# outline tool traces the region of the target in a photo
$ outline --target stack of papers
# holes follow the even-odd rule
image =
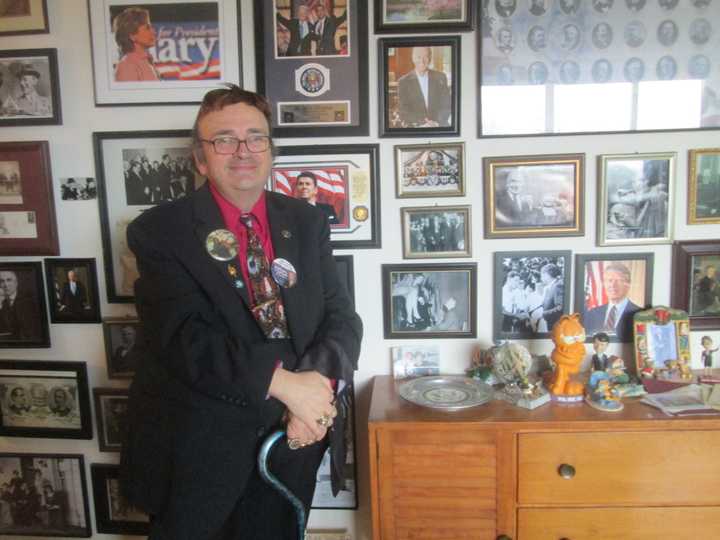
[[[672,416],[705,415],[720,415],[720,410],[713,408],[713,403],[715,403],[717,396],[713,396],[714,393],[712,388],[708,389],[706,385],[689,384],[666,392],[646,395],[640,401],[657,408],[666,414]]]

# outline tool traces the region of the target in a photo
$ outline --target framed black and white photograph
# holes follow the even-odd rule
[[[35,34],[49,33],[49,30],[46,0],[4,0],[0,5],[0,36]]]
[[[11,360],[0,360],[0,406],[1,414],[0,436],[87,439],[92,439],[92,427],[86,366],[84,362]]]
[[[689,164],[688,187],[688,216],[687,221],[689,225],[710,224],[720,224],[720,148],[690,149],[688,159]]]
[[[4,82],[0,88],[0,126],[21,126],[58,125],[62,123],[60,92],[58,74],[57,49],[0,50],[0,79]]]
[[[273,109],[271,129],[274,135],[280,137],[347,136],[368,134],[368,82],[367,33],[368,15],[367,0],[315,0],[307,2],[296,0],[261,0],[254,3],[257,91],[267,97]]]
[[[672,239],[673,210],[675,167],[676,154],[672,152],[660,153],[614,155],[598,156],[598,218],[597,245],[602,246],[670,243]]]
[[[92,533],[90,523],[87,488],[83,456],[78,454],[0,453],[0,483],[2,490],[0,520],[0,536],[67,537],[90,538]]]
[[[109,302],[132,303],[134,296],[133,286],[138,274],[135,258],[126,243],[126,229],[128,224],[145,210],[162,202],[181,198],[203,183],[204,179],[195,173],[193,162],[189,129],[169,131],[127,132],[94,132],[93,136],[107,292]]]
[[[399,137],[458,136],[460,132],[460,36],[424,36],[416,37],[383,38],[378,40],[379,96],[379,137]]]
[[[102,452],[119,452],[122,444],[127,425],[128,390],[115,388],[93,388],[93,392],[99,449]]]
[[[0,262],[0,348],[50,348],[49,329],[43,282],[42,266],[40,262]]]
[[[380,248],[381,244],[379,183],[379,145],[359,145],[346,145],[279,146],[271,171],[269,189],[297,199],[301,199],[321,210],[327,216],[331,231],[331,244],[336,249]]]
[[[145,0],[140,3],[132,3],[125,0],[106,0],[102,2],[88,1],[96,106],[149,105],[169,105],[199,103],[206,92],[218,87],[225,81],[242,85],[242,59],[240,53],[240,1],[202,0]]]
[[[411,207],[401,208],[401,221],[403,237],[403,259],[433,258],[470,257],[472,253],[471,244],[471,206],[465,206],[427,207]]]
[[[472,30],[476,2],[472,0],[374,0],[375,26],[375,33],[418,33],[467,31]]]
[[[582,323],[586,331],[587,341],[592,343],[593,335],[599,332],[607,334],[611,342],[632,342],[633,317],[635,313],[652,305],[652,289],[654,253],[637,253],[576,255],[575,290],[575,311],[580,314]]]
[[[720,329],[720,278],[718,274],[720,267],[720,240],[707,240],[676,241],[673,245],[672,262],[672,306],[687,312],[693,329]]]
[[[45,268],[51,320],[54,323],[100,323],[100,302],[97,279],[95,259],[65,259],[54,258],[45,260]]]
[[[494,339],[539,339],[548,338],[553,326],[563,314],[569,313],[570,297],[571,251],[532,251],[530,252],[498,252],[494,254],[494,310],[493,317]]]
[[[119,476],[119,466],[111,464],[98,464],[92,463],[91,470],[96,527],[97,532],[103,534],[132,535],[145,536],[149,534],[149,517],[146,513],[130,504],[122,493]]]
[[[483,157],[485,193],[484,213],[485,217],[485,238],[515,238],[569,236],[584,236],[584,204],[585,154],[554,155],[503,157]]]
[[[61,200],[66,201],[95,200],[97,196],[97,185],[95,179],[91,177],[70,177],[60,179],[60,184]]]
[[[395,155],[396,198],[452,197],[465,196],[465,147],[463,142],[456,143],[440,143],[417,145],[399,145],[394,147]]]
[[[142,327],[138,319],[124,318],[105,318],[103,322],[108,379],[131,379],[134,375],[137,367],[147,349]]]
[[[354,270],[354,264],[353,255],[334,255],[334,258],[338,273],[338,276],[342,284],[346,289],[354,306],[355,302]]]
[[[438,338],[474,338],[477,334],[476,321],[477,263],[458,264],[382,264],[384,335],[386,339],[405,338],[409,339]]]

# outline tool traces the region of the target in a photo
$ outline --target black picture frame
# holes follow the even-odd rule
[[[405,207],[400,209],[403,247],[403,259],[409,259],[460,258],[472,256],[471,220],[471,205],[458,205],[456,206],[439,206]]]
[[[104,534],[133,535],[144,536],[149,534],[149,516],[131,505],[122,495],[122,491],[119,487],[119,466],[112,464],[100,464],[94,463],[90,465],[93,491],[93,500],[95,512],[95,520],[97,532]],[[129,515],[137,519],[128,519]],[[125,519],[117,519],[121,517]]]
[[[413,2],[398,2],[397,10],[393,12],[389,9],[388,0],[374,0],[375,34],[392,33],[421,33],[444,32],[456,32],[471,31],[474,25],[476,0],[460,0],[457,4],[460,13],[456,15],[455,10],[451,8],[442,13],[429,13],[429,7],[423,11],[425,0],[413,0]],[[421,8],[418,10],[413,15],[413,7]]]
[[[477,263],[448,264],[428,263],[426,264],[385,264],[381,267],[383,295],[384,338],[389,339],[475,338],[477,334]]]
[[[277,0],[260,0],[254,3],[255,21],[255,50],[257,91],[267,97],[273,109],[272,132],[275,137],[357,136],[369,134],[368,113],[368,20],[367,0],[346,0],[347,16],[343,22],[327,26],[323,31],[334,28],[337,36],[333,43],[336,53],[314,54],[298,49],[296,56],[285,55],[278,43],[287,41],[288,48],[293,40],[294,31],[288,31],[277,19]],[[337,49],[342,34],[350,36],[346,49]],[[288,13],[287,8],[283,7],[280,16],[296,21],[295,14]],[[342,20],[344,14],[335,12],[333,16]],[[319,44],[328,42],[318,39],[309,41]],[[297,32],[298,45],[300,40]]]
[[[380,157],[378,144],[279,146],[271,170],[268,189],[290,196],[294,196],[296,180],[304,173],[311,172],[321,192],[317,199],[318,207],[322,204],[327,208],[326,213],[330,212],[329,204],[335,217],[331,221],[331,244],[334,249],[372,249],[381,247],[379,165]]]
[[[48,258],[44,260],[46,277],[49,309],[52,323],[100,323],[100,302],[96,268],[96,262],[94,258]],[[75,275],[76,286],[74,292],[69,280],[71,270]]]
[[[46,0],[30,0],[26,2],[27,11],[22,4],[14,3],[19,6],[13,10],[14,6],[10,6],[10,12],[4,12],[0,18],[0,36],[23,35],[49,33],[48,17],[47,12],[47,4]]]
[[[379,137],[447,137],[460,135],[461,36],[435,36],[382,38],[378,40]],[[442,94],[449,92],[446,103],[439,105],[433,100],[433,118],[429,119],[438,126],[403,126],[403,124],[412,124],[427,123],[427,114],[424,120],[420,120],[422,113],[428,113],[427,106],[421,102],[423,98],[412,61],[413,49],[419,47],[431,48],[435,61],[430,59],[429,77],[433,79],[428,84],[435,88],[440,87]],[[439,53],[449,47],[449,59],[442,57],[442,64],[448,63],[450,67],[449,78],[446,69],[435,69],[441,62],[437,58]],[[408,103],[404,119],[400,92],[405,88]],[[444,103],[446,98],[440,97]],[[398,66],[401,61],[404,65]]]
[[[4,514],[0,514],[0,534],[4,535],[88,538],[92,536],[85,471],[84,458],[81,454],[45,453],[4,453],[0,454],[0,469],[6,471],[14,478],[10,480],[18,485],[25,484],[30,489],[39,483],[42,487],[44,497],[49,506],[47,523],[17,526],[12,523],[6,524],[3,519]]]
[[[14,328],[3,323],[0,329],[0,348],[50,348],[50,339],[42,265],[41,262],[0,262],[0,290],[4,296],[16,294],[15,300],[11,304],[0,303],[0,316],[2,321],[15,320]]]
[[[109,379],[132,379],[135,373],[135,369],[146,353],[145,342],[142,326],[138,318],[106,318],[102,321],[106,355],[107,375]]]
[[[708,266],[720,267],[720,240],[694,240],[674,242],[672,253],[672,282],[671,292],[672,306],[687,312],[689,317],[692,330],[707,330],[720,329],[720,309],[716,308],[720,298],[720,288],[714,274],[709,276]]]
[[[355,295],[354,272],[354,256],[347,254],[345,255],[334,255],[334,259],[336,264],[340,281],[346,289],[350,297],[353,307],[355,304]]]
[[[553,326],[562,315],[569,313],[570,302],[571,254],[569,250],[551,251],[495,252],[494,257],[494,281],[493,336],[495,340],[512,339],[548,339]]]
[[[95,387],[93,391],[98,444],[100,452],[120,452],[124,435],[127,427],[126,422],[127,406],[129,395],[129,389],[113,388],[105,388]]]
[[[4,104],[0,112],[0,126],[21,126],[62,125],[62,118],[59,77],[58,73],[57,49],[50,48],[22,49],[0,50],[0,74],[5,82],[0,98]],[[34,100],[29,100],[21,95],[12,93],[20,88],[20,79],[24,79],[33,86]],[[5,86],[12,84],[13,88],[8,90]]]
[[[633,341],[633,314],[652,306],[652,296],[654,253],[597,253],[595,254],[576,254],[575,273],[574,310],[579,313],[586,332],[586,342],[592,342],[594,333],[603,332],[607,334],[611,342],[627,343]],[[623,311],[616,319],[615,330],[605,328],[609,315],[607,306],[612,302],[611,295],[621,295],[629,301],[623,305]],[[637,282],[642,275],[642,283]]]
[[[90,409],[87,368],[85,362],[56,361],[7,360],[0,360],[0,432],[0,436],[76,439],[92,439],[92,421]]]

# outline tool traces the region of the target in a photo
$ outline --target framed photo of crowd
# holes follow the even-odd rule
[[[149,527],[150,518],[146,513],[135,507],[123,496],[120,486],[119,471],[119,466],[111,464],[93,464],[91,466],[91,474],[96,524],[97,532],[103,534],[130,535],[145,536],[149,534]]]
[[[98,289],[95,259],[45,259],[45,267],[51,322],[56,323],[100,323],[100,302]]]
[[[471,206],[465,206],[429,207],[411,207],[401,208],[401,216],[403,247],[403,259],[433,258],[470,257],[472,252],[471,239]]]
[[[395,146],[396,198],[452,197],[465,195],[465,147],[463,142],[456,143],[438,143],[422,145],[401,145]]]
[[[672,305],[687,312],[693,330],[704,329],[720,329],[720,278],[717,273],[720,268],[720,240],[694,240],[677,242],[673,243],[672,266]]]
[[[331,233],[331,244],[336,249],[380,248],[381,244],[379,183],[379,145],[360,145],[347,145],[280,146],[272,167],[268,189],[298,199],[304,200],[324,213],[328,217]]]
[[[202,0],[145,0],[141,3],[132,3],[125,0],[105,0],[101,2],[88,2],[96,106],[199,104],[206,92],[218,87],[223,81],[232,81],[242,86],[242,68],[240,26],[240,1]]]
[[[693,149],[689,151],[688,160],[689,164],[688,187],[688,216],[687,221],[689,225],[708,224],[720,224],[720,148],[708,148],[706,149]]]
[[[26,49],[22,50],[0,50],[0,78],[3,82],[0,88],[0,126],[21,126],[58,125],[62,124],[60,89],[58,74],[57,49]]]
[[[42,266],[41,262],[0,262],[0,348],[50,348],[50,339],[44,288]]]
[[[503,157],[483,157],[485,192],[484,212],[485,216],[485,238],[518,238],[564,236],[582,236],[584,232],[584,206],[585,154]]]
[[[468,0],[374,0],[375,24],[375,33],[419,33],[465,31],[471,30],[474,22],[474,11],[476,2]]]
[[[289,137],[364,135],[369,134],[368,117],[367,0],[262,0],[255,3],[255,42],[257,91],[266,96],[273,107],[272,129],[274,136]]]
[[[383,38],[378,40],[379,92],[379,137],[459,136],[460,132],[460,36],[423,36],[415,37]]]
[[[0,4],[0,36],[35,34],[49,33],[49,30],[46,0],[18,0],[13,1],[6,1]]]

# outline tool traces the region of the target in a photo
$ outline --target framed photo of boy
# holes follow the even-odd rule
[[[148,515],[128,502],[122,493],[119,477],[119,466],[112,464],[93,464],[91,466],[91,475],[97,532],[103,534],[130,535],[145,536],[149,534],[149,525],[150,519]]]
[[[689,150],[688,160],[689,164],[688,189],[688,224],[715,224],[720,223],[720,148],[712,149],[695,149]]]
[[[105,343],[108,379],[129,379],[133,378],[136,368],[147,350],[141,324],[138,319],[122,318],[108,318],[103,320],[103,328]]]
[[[0,126],[21,126],[58,125],[62,124],[60,89],[58,74],[57,49],[26,49],[22,50],[0,50],[0,78],[3,82],[0,92]]]
[[[45,259],[45,268],[51,320],[54,323],[101,323],[95,259],[54,259]]]
[[[460,135],[460,36],[421,36],[423,37],[383,38],[378,41],[379,91],[379,104],[380,108],[379,129],[381,137],[393,137],[456,136]]]
[[[423,145],[401,145],[395,146],[395,156],[396,198],[444,197],[465,196],[465,151],[464,142],[457,143],[439,143]]]
[[[40,34],[49,32],[46,0],[7,0],[0,4],[0,36],[20,35],[31,34]]]
[[[375,16],[375,33],[417,33],[440,32],[467,31],[472,30],[474,18],[475,0],[375,0],[374,12]]]
[[[693,330],[704,329],[720,329],[720,277],[717,272],[720,267],[720,240],[696,240],[694,241],[681,241],[673,243],[672,270],[672,305],[687,312]]]
[[[0,262],[0,348],[50,348],[50,340],[43,283],[42,266],[40,262]]]
[[[127,389],[107,388],[93,388],[93,393],[97,426],[99,450],[103,452],[119,452],[121,447],[126,428],[126,419],[129,393]]]
[[[576,255],[575,290],[575,312],[580,313],[582,323],[586,331],[587,341],[591,343],[594,333],[603,332],[609,336],[611,342],[631,342],[633,335],[633,314],[652,305],[652,289],[654,253],[623,253],[621,254],[600,254]]]
[[[386,339],[463,338],[476,338],[476,290],[477,263],[465,263],[463,264],[420,264],[382,265],[384,335]]]
[[[485,216],[485,238],[515,238],[569,236],[582,236],[584,232],[584,208],[585,154],[580,154],[503,157],[483,157],[485,192],[484,212]]]
[[[676,154],[672,152],[660,153],[609,155],[598,156],[598,182],[597,245],[602,246],[671,243],[672,237],[673,198]]]
[[[401,208],[401,220],[403,236],[403,259],[471,257],[471,231],[470,206],[427,207],[413,207]]]

